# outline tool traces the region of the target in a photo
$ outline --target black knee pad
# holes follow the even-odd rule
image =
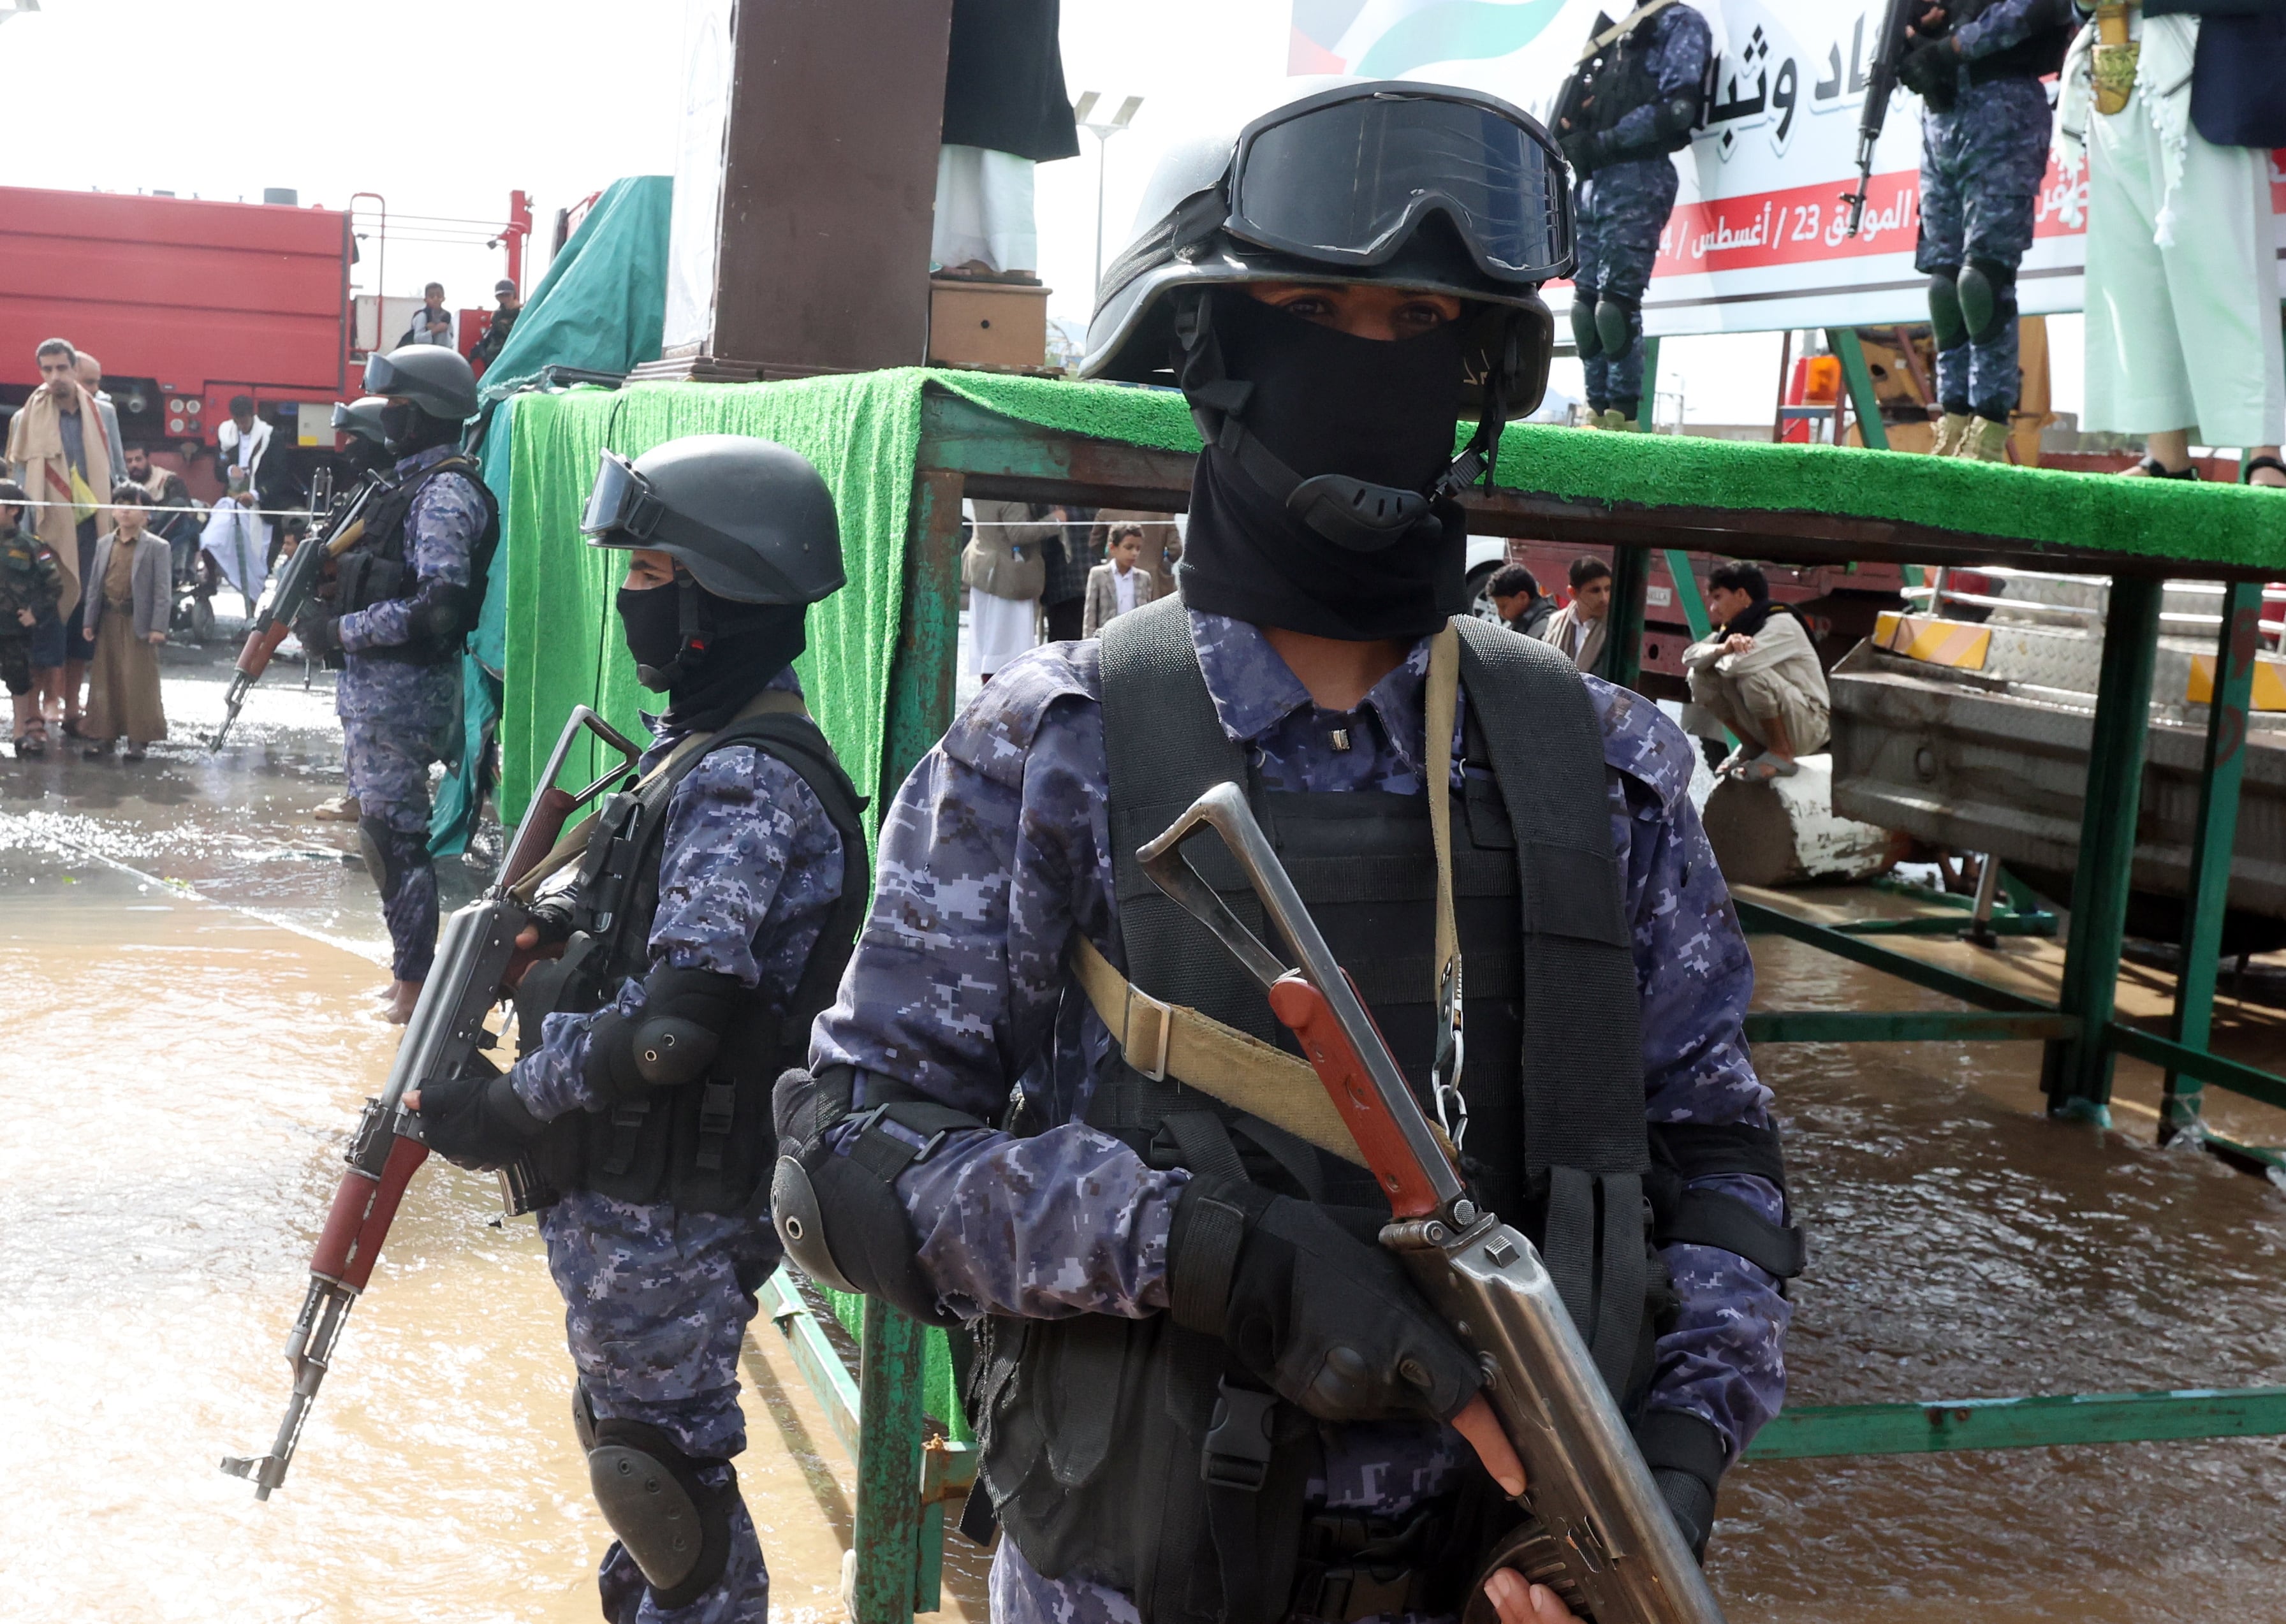
[[[360,852],[379,893],[384,900],[398,895],[409,871],[428,863],[430,855],[425,833],[409,833],[393,829],[381,818],[368,814],[359,820],[358,832]]]
[[[2016,314],[2015,268],[1989,260],[1971,259],[1960,272],[1957,282],[1959,312],[1970,343],[1988,345],[2002,336]]]
[[[635,1422],[595,1418],[583,1387],[574,1388],[574,1423],[587,1455],[593,1495],[608,1525],[642,1573],[662,1610],[688,1606],[721,1581],[729,1557],[731,1510],[737,1502],[735,1470],[727,1461],[693,1459],[662,1429]],[[700,1466],[719,1466],[730,1476],[722,1487],[711,1487],[698,1475]]]
[[[1596,319],[1597,304],[1593,296],[1582,290],[1575,290],[1570,318],[1579,359],[1584,361],[1598,359],[1604,353]]]
[[[1623,359],[1634,351],[1641,322],[1639,302],[1605,294],[1599,300],[1596,309],[1596,324],[1603,352],[1611,360]]]
[[[1935,345],[1939,351],[1950,351],[1968,341],[1968,331],[1964,318],[1958,284],[1959,272],[1940,272],[1930,275],[1927,296]]]

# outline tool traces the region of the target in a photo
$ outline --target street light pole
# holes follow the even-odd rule
[[[1143,102],[1140,96],[1127,96],[1109,120],[1097,122],[1091,115],[1104,98],[1099,91],[1083,91],[1073,106],[1076,122],[1095,135],[1099,143],[1099,179],[1095,233],[1094,290],[1100,298],[1103,263],[1103,234],[1108,167],[1108,143],[1111,137],[1128,128]]]

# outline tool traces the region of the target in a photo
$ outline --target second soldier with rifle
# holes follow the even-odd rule
[[[1687,1562],[1710,1532],[1719,1477],[1783,1400],[1784,1276],[1799,1268],[1774,1121],[1741,1036],[1753,966],[1688,792],[1691,742],[1651,705],[1466,616],[1464,489],[1488,472],[1502,424],[1541,398],[1553,338],[1540,286],[1571,271],[1569,197],[1553,142],[1526,114],[1474,91],[1366,83],[1310,96],[1169,157],[1146,196],[1147,229],[1105,277],[1084,371],[1181,386],[1201,430],[1180,594],[1113,620],[1100,642],[1046,645],[1005,667],[914,771],[887,813],[871,920],[802,1070],[780,1081],[775,1218],[805,1271],[975,1336],[964,1395],[982,1455],[964,1529],[1000,1528],[991,1608],[1000,1624],[1271,1624],[1279,1620],[1446,1619],[1488,1607],[1506,1624],[1561,1619],[1592,1527],[1551,1564],[1503,1562],[1526,1518],[1522,1463],[1486,1396],[1486,1369],[1378,1240],[1392,1205],[1351,1163],[1226,1100],[1234,1076],[1295,1064],[1263,991],[1142,869],[1138,853],[1217,784],[1238,785],[1478,1194],[1537,1244],[1636,1441],[1613,1434],[1657,1521],[1639,1525]],[[1468,981],[1437,974],[1439,918],[1451,919]],[[1479,425],[1455,459],[1456,415]]]
[[[334,595],[304,607],[292,631],[310,657],[341,665],[335,705],[344,729],[349,796],[358,802],[359,846],[380,896],[391,945],[391,980],[384,992],[386,1018],[400,1025],[409,1019],[435,955],[439,915],[437,877],[429,846],[430,763],[455,757],[461,719],[461,657],[467,635],[475,627],[499,530],[498,506],[461,444],[463,424],[478,406],[474,375],[466,360],[447,348],[410,346],[367,361],[366,387],[388,403],[381,413],[394,467],[389,485],[367,514],[362,537],[337,560]]]
[[[522,948],[562,953],[532,967],[516,988],[520,1060],[508,1075],[429,1084],[413,1100],[430,1147],[467,1167],[507,1169],[521,1209],[537,1208],[578,1373],[573,1416],[599,1506],[616,1537],[600,1568],[603,1615],[616,1624],[761,1624],[769,1576],[731,1463],[746,1441],[736,1378],[741,1338],[781,1250],[768,1213],[773,1079],[803,1057],[812,1019],[832,998],[863,911],[865,863],[860,800],[807,710],[791,662],[804,649],[807,608],[844,584],[836,511],[824,480],[796,453],[764,440],[708,435],[669,442],[631,463],[607,452],[582,523],[591,546],[628,555],[617,611],[641,682],[668,697],[635,788],[603,800],[567,886],[540,893]]]

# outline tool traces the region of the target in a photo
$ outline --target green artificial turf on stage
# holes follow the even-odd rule
[[[1515,425],[1503,434],[1497,485],[1527,493],[1617,505],[1814,512],[1904,523],[2048,544],[2235,566],[2286,566],[2286,493],[2209,484],[2119,479],[1859,449],[1731,442],[1675,436],[1601,433],[1548,426]],[[1163,449],[1195,452],[1200,445],[1181,396],[1171,390],[950,371],[916,374],[1005,415],[1044,427]]]

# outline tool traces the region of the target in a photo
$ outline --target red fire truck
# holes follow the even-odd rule
[[[357,304],[350,285],[359,240],[374,232],[369,216],[321,208],[0,187],[0,421],[22,404],[40,381],[35,357],[40,340],[60,335],[100,359],[126,443],[143,445],[184,470],[202,500],[214,496],[211,451],[233,396],[250,395],[279,438],[311,462],[333,451],[332,406],[358,393]],[[501,232],[515,276],[532,217],[523,193],[512,197],[509,225]],[[457,327],[464,351],[481,333],[483,311],[462,311]]]

